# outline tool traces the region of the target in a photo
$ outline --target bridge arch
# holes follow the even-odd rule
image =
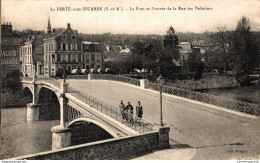
[[[59,120],[60,118],[60,106],[59,97],[57,93],[50,88],[46,86],[42,86],[38,89],[37,90],[37,103],[39,106],[39,119],[42,120]]]
[[[23,87],[22,93],[23,103],[24,104],[32,103],[33,99],[33,95],[31,87],[30,87],[26,85]]]
[[[72,132],[71,139],[71,145],[75,145],[92,142],[102,140],[118,137],[120,137],[118,135],[107,126],[93,119],[85,117],[81,117],[71,121],[68,125],[68,128],[70,128]]]

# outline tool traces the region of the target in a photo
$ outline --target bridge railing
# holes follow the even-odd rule
[[[135,117],[131,114],[114,106],[108,104],[94,97],[80,91],[74,88],[70,87],[68,89],[70,94],[80,100],[84,102],[93,108],[94,108],[105,114],[118,121],[137,131],[142,133],[143,132],[152,131],[153,129],[153,125],[150,123],[144,121],[143,119]],[[69,121],[72,121],[73,119],[74,118],[70,118]],[[74,117],[72,116],[70,115],[70,117]]]
[[[61,81],[58,80],[54,78],[44,77],[37,77],[36,81],[41,81],[49,83],[60,89],[61,87]],[[29,82],[33,81],[33,78],[31,77],[24,77],[23,76],[22,81],[31,81]]]
[[[123,76],[116,75],[106,74],[90,74],[91,79],[98,80],[109,80],[122,82],[138,86],[140,86],[140,81],[137,79],[132,78]]]
[[[226,108],[228,109],[237,111],[258,116],[260,115],[260,110],[258,105],[256,104],[249,103],[231,99],[221,97],[193,91],[183,89],[170,86],[163,85],[162,88],[162,92],[169,94],[174,95],[185,98],[213,105]],[[148,89],[159,91],[160,90],[160,86],[156,83],[154,83],[148,82],[146,86],[147,90]]]

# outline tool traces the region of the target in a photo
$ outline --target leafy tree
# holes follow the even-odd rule
[[[193,50],[191,54],[189,54],[187,62],[185,63],[187,67],[188,70],[192,72],[198,72],[199,78],[203,77],[202,76],[203,71],[205,66],[204,65],[202,61],[201,60],[202,57],[199,50],[197,49],[193,49]]]
[[[233,38],[233,46],[232,48],[233,52],[236,56],[234,65],[237,65],[236,69],[240,72],[242,71],[248,74],[250,70],[251,70],[256,67],[258,67],[259,61],[259,45],[257,45],[255,37],[251,31],[251,25],[249,19],[245,17],[243,17],[237,22],[237,27],[234,33]]]
[[[173,27],[171,26],[168,30],[166,34],[163,39],[163,50],[157,54],[158,62],[159,60],[160,71],[163,76],[167,79],[168,78],[172,78],[173,74],[175,70],[175,64],[173,63],[173,59],[177,60],[178,58],[179,53],[178,42],[178,37]]]
[[[164,47],[170,46],[171,47],[177,47],[178,43],[178,37],[176,33],[175,32],[174,28],[171,26],[168,30],[166,34],[167,35],[164,35],[163,43]]]
[[[20,72],[16,70],[15,70],[10,73],[8,73],[4,78],[3,76],[2,83],[2,93],[6,92],[7,91],[12,91],[10,92],[14,93],[21,90],[21,83],[20,76]]]

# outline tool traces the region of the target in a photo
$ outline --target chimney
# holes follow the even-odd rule
[[[68,23],[67,26],[67,28],[71,28],[70,25],[70,23]]]
[[[56,30],[54,29],[56,28],[53,28],[53,32],[54,34]]]

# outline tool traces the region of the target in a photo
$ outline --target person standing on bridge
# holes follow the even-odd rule
[[[129,123],[133,124],[133,107],[130,103],[129,101],[128,104],[126,107],[126,111],[128,112],[127,117],[127,119],[131,122]]]
[[[125,111],[126,113],[126,108],[123,102],[123,101],[122,99],[119,105],[120,111],[122,115],[123,119],[123,120],[127,120],[126,114]]]
[[[142,124],[140,123],[143,113],[143,109],[140,101],[138,101],[138,103],[136,107],[136,120],[139,124],[140,125]]]
[[[136,107],[136,115],[138,118],[142,118],[143,113],[143,109],[140,101],[138,101],[138,103]]]

